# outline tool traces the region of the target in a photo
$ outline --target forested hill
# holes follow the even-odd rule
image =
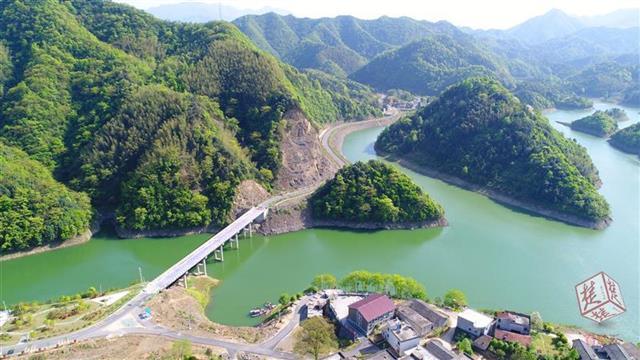
[[[342,76],[347,76],[366,64],[376,56],[388,50],[394,49],[431,34],[457,34],[462,33],[454,26],[446,22],[433,23],[406,18],[395,18],[383,17],[373,20],[358,19],[351,16],[342,16],[331,18],[312,19],[278,15],[273,13],[255,16],[251,15],[237,19],[233,22],[261,48],[269,52],[300,69],[311,68]]]
[[[41,171],[49,173],[49,182],[59,182],[90,196],[94,207],[115,211],[120,226],[134,230],[190,228],[226,222],[236,186],[244,178],[255,178],[269,187],[281,165],[280,141],[284,113],[299,108],[313,121],[319,122],[379,115],[374,94],[367,88],[330,77],[303,74],[258,49],[239,30],[229,23],[187,24],[164,22],[131,7],[106,1],[76,0],[14,0],[0,2],[0,93],[0,142],[22,150],[44,166]],[[39,239],[62,241],[76,231],[58,232],[59,240],[50,235],[50,216],[38,213],[35,218],[44,223]],[[15,209],[6,200],[0,208],[0,222],[8,220]],[[3,233],[0,239],[4,250],[16,248],[9,240],[21,230],[16,228],[11,234]],[[20,185],[5,185],[0,192],[14,202],[19,194],[9,190]],[[32,166],[25,162],[17,162],[15,166]],[[9,177],[5,182],[19,181]],[[74,211],[72,206],[61,211]]]
[[[481,186],[516,200],[532,209],[541,209],[549,215],[586,226],[595,227],[603,226],[609,215],[608,204],[595,188],[599,181],[597,171],[585,149],[576,143],[565,138],[550,126],[547,119],[537,112],[530,110],[496,81],[482,78],[472,78],[464,81],[448,89],[435,101],[414,116],[397,122],[382,133],[375,144],[376,150],[382,153],[395,155],[472,184]]]
[[[331,221],[341,225],[351,225],[360,226],[364,225],[385,227],[397,224],[411,226],[432,226],[436,222],[441,225],[444,214],[442,206],[436,202],[406,175],[391,166],[380,161],[372,160],[368,162],[358,162],[340,169],[335,177],[318,189],[309,200],[312,216],[318,220]]]
[[[473,37],[463,34],[457,36],[443,35],[433,35],[411,43],[396,50],[384,53],[352,75],[353,79],[381,90],[399,88],[423,95],[438,95],[447,87],[466,78],[474,76],[491,76],[506,84],[514,85],[514,80],[509,73],[505,63],[485,49]]]

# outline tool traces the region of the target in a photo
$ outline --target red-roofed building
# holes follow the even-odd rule
[[[530,346],[531,340],[531,336],[519,334],[514,332],[507,331],[499,329],[496,329],[494,335],[496,339],[502,340],[510,342],[516,342],[526,347]]]
[[[391,299],[385,295],[381,294],[372,294],[365,298],[352,304],[349,307],[348,322],[363,333],[369,335],[374,328],[379,324],[387,320],[392,318],[395,312],[395,305]]]

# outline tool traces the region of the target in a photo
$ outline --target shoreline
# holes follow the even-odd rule
[[[387,126],[396,121],[401,117],[402,113],[398,113],[384,118],[377,118],[352,122],[336,123],[330,126],[320,133],[319,137],[321,141],[326,147],[327,152],[332,152],[327,156],[337,162],[336,155],[341,162],[337,164],[341,166],[348,162],[341,152],[342,145],[346,136],[353,132],[379,126]],[[55,242],[25,250],[20,251],[15,251],[0,255],[0,262],[74,246],[83,244],[91,240],[93,236],[100,232],[101,222],[109,219],[108,216],[94,222],[88,230],[68,240]],[[215,230],[209,226],[178,230],[157,230],[137,232],[125,230],[115,226],[116,235],[124,239],[133,239],[145,237],[176,237],[206,233]],[[314,227],[312,226],[305,226],[300,228],[286,228],[271,234],[280,234],[302,230]],[[299,198],[294,198],[282,201],[288,205],[299,206],[306,196]],[[318,186],[323,185],[320,182]]]
[[[96,223],[89,229],[67,240],[54,242],[26,250],[19,250],[0,255],[0,262],[16,259],[37,254],[80,245],[89,242],[93,237],[96,234],[100,231],[100,225]]]
[[[448,175],[426,166],[417,164],[407,159],[395,158],[389,155],[379,153],[379,155],[384,157],[386,160],[394,162],[408,169],[445,182],[452,185],[483,195],[500,204],[514,207],[545,218],[562,222],[570,225],[599,230],[605,229],[613,220],[609,217],[606,219],[598,221],[591,221],[545,208],[538,205],[528,203],[500,193],[494,190],[475,184],[469,182],[454,176]]]

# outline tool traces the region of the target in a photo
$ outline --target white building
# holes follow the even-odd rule
[[[415,348],[419,345],[421,338],[411,326],[404,322],[398,319],[393,319],[388,321],[382,332],[383,337],[389,345],[395,354],[399,357],[406,355],[408,351]]]
[[[472,309],[466,309],[458,315],[457,328],[475,337],[488,334],[489,331],[493,322],[493,318]]]

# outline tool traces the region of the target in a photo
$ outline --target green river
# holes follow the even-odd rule
[[[445,228],[409,231],[378,231],[374,232],[315,229],[275,236],[242,239],[239,250],[225,251],[225,262],[208,264],[209,274],[224,281],[215,290],[206,314],[216,321],[236,325],[251,325],[255,322],[246,315],[249,309],[266,301],[276,301],[282,292],[294,293],[306,287],[316,273],[330,272],[338,276],[360,269],[412,276],[423,283],[431,297],[440,296],[450,288],[459,288],[465,292],[472,306],[479,308],[506,308],[525,312],[540,311],[545,320],[576,325],[592,330],[621,336],[634,341],[640,341],[640,208],[640,162],[638,158],[615,150],[605,140],[572,131],[554,121],[572,121],[593,111],[556,111],[547,113],[554,127],[586,146],[598,169],[604,184],[600,191],[610,203],[614,222],[606,230],[597,231],[580,228],[549,220],[500,205],[485,197],[401,168],[445,207],[450,226]],[[86,244],[21,258],[0,263],[0,298],[9,304],[21,301],[42,300],[79,291],[91,286],[106,288],[124,286],[139,278],[139,267],[145,279],[150,279],[204,241],[208,235],[189,236],[171,239],[149,239],[119,240],[107,234],[97,236]],[[573,285],[600,271],[605,271],[620,283],[627,310],[625,314],[599,325],[580,317]],[[376,158],[372,145],[382,128],[375,128],[352,133],[345,141],[343,152],[352,161]],[[626,112],[632,120],[621,123],[622,128],[640,120],[639,109],[626,107]],[[596,109],[610,108],[611,104],[597,103]]]

